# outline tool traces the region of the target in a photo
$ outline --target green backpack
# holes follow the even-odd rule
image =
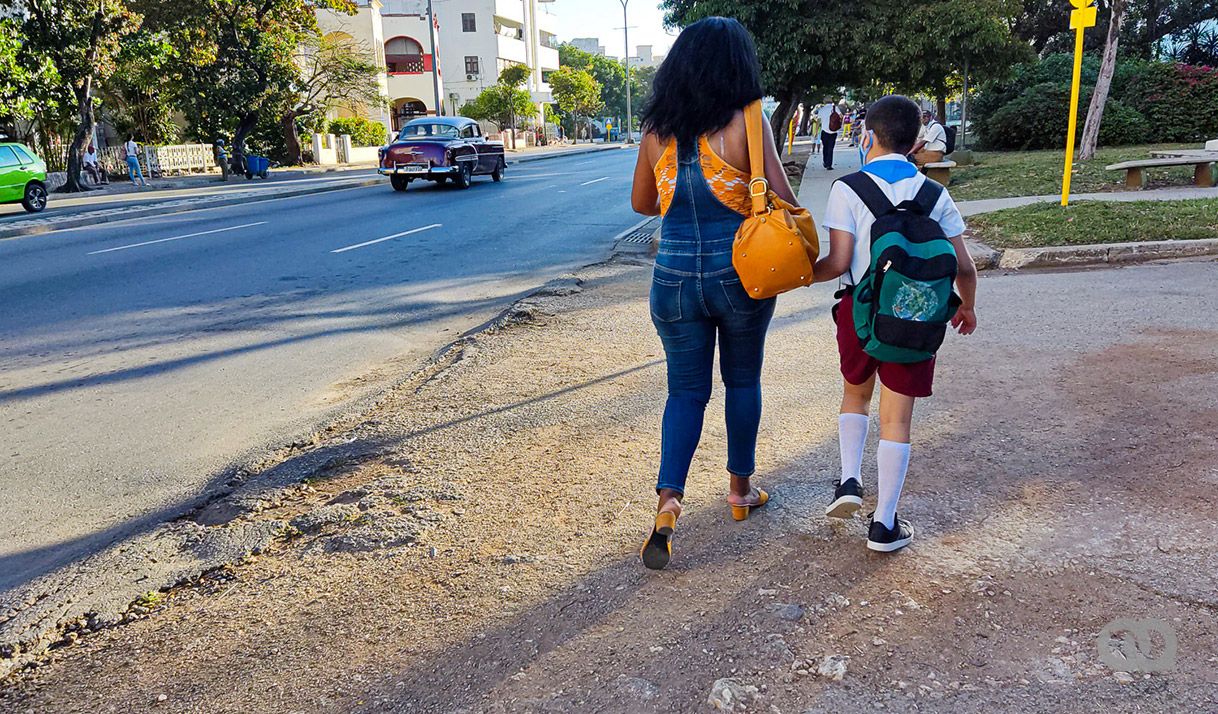
[[[865,352],[881,362],[912,363],[932,359],[944,340],[948,323],[961,303],[953,288],[958,266],[954,247],[937,222],[929,217],[944,190],[940,184],[928,178],[914,198],[895,206],[868,175],[858,171],[841,179],[864,203],[876,219],[871,229],[869,266],[853,291],[853,318],[856,332]]]

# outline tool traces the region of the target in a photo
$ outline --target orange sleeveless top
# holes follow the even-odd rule
[[[713,195],[728,208],[743,215],[749,215],[751,207],[748,185],[750,174],[729,164],[713,151],[707,138],[703,136],[699,140],[699,160],[703,175]],[[666,214],[676,191],[678,168],[678,156],[676,139],[672,139],[668,143],[654,169],[660,204],[661,215]]]

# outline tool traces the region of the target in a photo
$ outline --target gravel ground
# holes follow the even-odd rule
[[[467,343],[450,362],[393,392],[357,426],[333,434],[288,460],[337,453],[302,482],[227,518],[289,523],[273,546],[247,562],[134,605],[126,624],[70,638],[40,666],[17,675],[0,693],[3,712],[254,711],[549,712],[844,711],[1213,711],[1218,709],[1218,551],[1214,544],[1218,383],[1218,263],[1181,263],[1092,272],[988,275],[981,280],[978,335],[950,338],[942,354],[935,397],[919,405],[912,465],[902,510],[919,531],[913,547],[890,557],[866,552],[863,520],[829,524],[821,513],[837,468],[835,423],[839,386],[828,310],[831,291],[824,286],[782,298],[768,344],[758,482],[772,491],[773,503],[743,524],[729,520],[721,401],[713,401],[669,569],[655,574],[639,566],[635,552],[650,524],[664,378],[662,354],[646,313],[647,265],[621,261],[586,269],[570,287],[523,302],[504,325]],[[1165,673],[1118,672],[1100,662],[1097,635],[1116,618],[1161,619],[1179,640],[1175,666]],[[874,463],[866,461],[865,483],[873,491]]]

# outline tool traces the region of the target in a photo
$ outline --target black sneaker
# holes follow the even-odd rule
[[[863,502],[862,498],[863,493],[860,481],[854,478],[849,478],[843,483],[839,483],[835,489],[833,502],[826,509],[826,516],[836,518],[849,518],[862,507]]]
[[[895,527],[890,529],[880,522],[873,519],[870,524],[868,537],[866,545],[868,549],[880,552],[894,552],[910,544],[913,537],[913,530],[909,522],[902,519],[898,515],[895,519]]]

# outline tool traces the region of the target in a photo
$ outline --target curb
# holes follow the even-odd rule
[[[200,197],[193,202],[182,205],[171,205],[178,201],[191,200],[190,197],[173,198],[144,205],[118,208],[109,213],[102,209],[95,211],[85,211],[59,221],[44,223],[17,224],[11,227],[0,227],[0,239],[36,235],[64,229],[95,225],[139,218],[145,214],[170,215],[198,210],[322,193],[338,190],[371,186],[384,182],[382,177],[378,176],[355,182],[344,183],[337,185],[315,186],[297,189],[289,189],[276,194],[238,195],[226,197],[222,194],[211,194],[220,197],[213,200],[208,197]]]
[[[574,149],[567,151],[549,153],[533,155],[524,155],[509,159],[506,163],[509,165],[539,161],[573,156],[577,156],[600,152],[625,149],[625,145],[616,144],[608,146],[592,146],[582,149]]]
[[[1048,247],[995,249],[980,243],[969,241],[970,252],[977,247],[977,253],[974,257],[979,270],[1014,270],[1027,269],[1127,265],[1154,261],[1218,256],[1218,239],[1129,242],[1075,246],[1054,246]]]

